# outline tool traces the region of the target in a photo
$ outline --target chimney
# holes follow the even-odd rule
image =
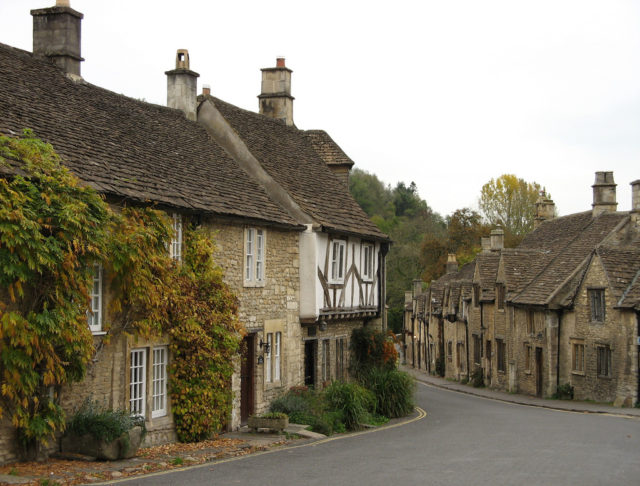
[[[481,237],[481,243],[482,253],[489,253],[491,248],[491,238],[489,237]]]
[[[632,193],[631,216],[633,221],[640,224],[640,178],[630,183],[632,187]]]
[[[203,96],[210,96],[211,92],[211,90],[210,85],[204,83],[202,92]]]
[[[281,120],[289,126],[293,126],[293,103],[294,97],[291,96],[291,75],[292,71],[285,66],[285,59],[282,57],[277,57],[275,68],[265,68],[261,69],[262,73],[261,94],[258,96],[259,100],[259,110],[260,114],[276,119]]]
[[[490,247],[491,251],[496,251],[500,250],[504,248],[504,231],[499,228],[491,231],[490,240]]]
[[[182,110],[187,118],[195,121],[197,118],[197,80],[199,74],[190,70],[189,54],[187,49],[178,49],[176,56],[176,69],[164,73],[167,75],[167,105],[168,107]]]
[[[455,253],[449,253],[446,265],[446,274],[449,274],[454,273],[458,271],[458,265]]]
[[[617,208],[616,195],[616,185],[614,181],[613,172],[609,171],[607,172],[596,172],[596,176],[594,185],[592,185],[593,193],[592,216],[596,217],[604,212],[615,212]]]
[[[413,288],[412,290],[413,298],[417,297],[422,291],[422,280],[420,279],[414,279],[413,282]]]
[[[555,206],[554,202],[546,197],[541,193],[538,199],[535,204],[536,208],[536,215],[534,219],[534,229],[538,228],[543,221],[553,219],[555,216]]]
[[[69,0],[57,0],[56,6],[47,8],[31,10],[33,18],[33,54],[47,58],[54,64],[67,73],[79,76],[81,75],[81,67],[80,63],[84,60],[81,56],[81,22],[84,15],[70,8]]]

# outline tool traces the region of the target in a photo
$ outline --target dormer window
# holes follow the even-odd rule
[[[173,233],[170,244],[169,248],[170,256],[173,260],[180,262],[182,258],[182,222],[181,215],[177,213],[172,213],[172,225]]]
[[[362,276],[363,280],[369,281],[373,280],[374,264],[373,265],[374,253],[374,245],[370,244],[363,244],[362,251]]]
[[[344,281],[345,262],[346,246],[346,240],[334,240],[331,242],[330,261],[330,277],[331,283],[343,283]]]

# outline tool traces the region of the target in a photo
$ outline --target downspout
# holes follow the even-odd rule
[[[484,303],[480,302],[480,319],[481,341],[481,356],[484,356],[486,353],[484,339],[484,334],[485,326],[484,328],[483,308],[483,304]],[[484,378],[484,370],[482,366],[482,361],[481,363],[482,374]],[[486,360],[486,355],[485,358]]]
[[[640,405],[640,311],[636,311],[637,325],[637,333],[636,337],[637,341],[637,365],[638,369],[637,370],[638,386],[636,400],[636,406]]]
[[[470,373],[469,352],[469,336],[468,319],[465,315],[464,319],[465,325],[465,334],[466,343],[465,341],[466,353],[466,357],[467,377],[467,382],[471,381],[470,380]]]
[[[556,393],[558,393],[560,382],[560,361],[561,339],[561,327],[563,312],[562,308],[558,312],[558,330],[557,345],[556,368]]]

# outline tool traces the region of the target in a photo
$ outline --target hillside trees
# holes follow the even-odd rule
[[[445,228],[444,222],[440,215],[432,211],[425,201],[421,199],[413,182],[408,185],[400,181],[394,188],[387,186],[374,175],[356,168],[350,174],[350,189],[353,196],[380,229],[391,237],[393,243],[387,257],[387,297],[389,325],[394,332],[399,332],[402,326],[404,299],[404,292],[411,287],[412,280],[420,276],[420,246],[425,234],[443,235]]]

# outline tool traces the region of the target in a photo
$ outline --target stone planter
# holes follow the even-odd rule
[[[94,457],[101,460],[114,460],[131,458],[135,455],[141,444],[142,440],[142,427],[136,426],[113,441],[108,442],[94,438],[91,434],[86,434],[81,436],[71,433],[64,436],[61,442],[61,451],[79,454]]]
[[[288,417],[278,418],[269,418],[253,416],[248,418],[248,427],[255,432],[259,429],[268,429],[275,432],[280,433],[289,425],[289,421]]]

